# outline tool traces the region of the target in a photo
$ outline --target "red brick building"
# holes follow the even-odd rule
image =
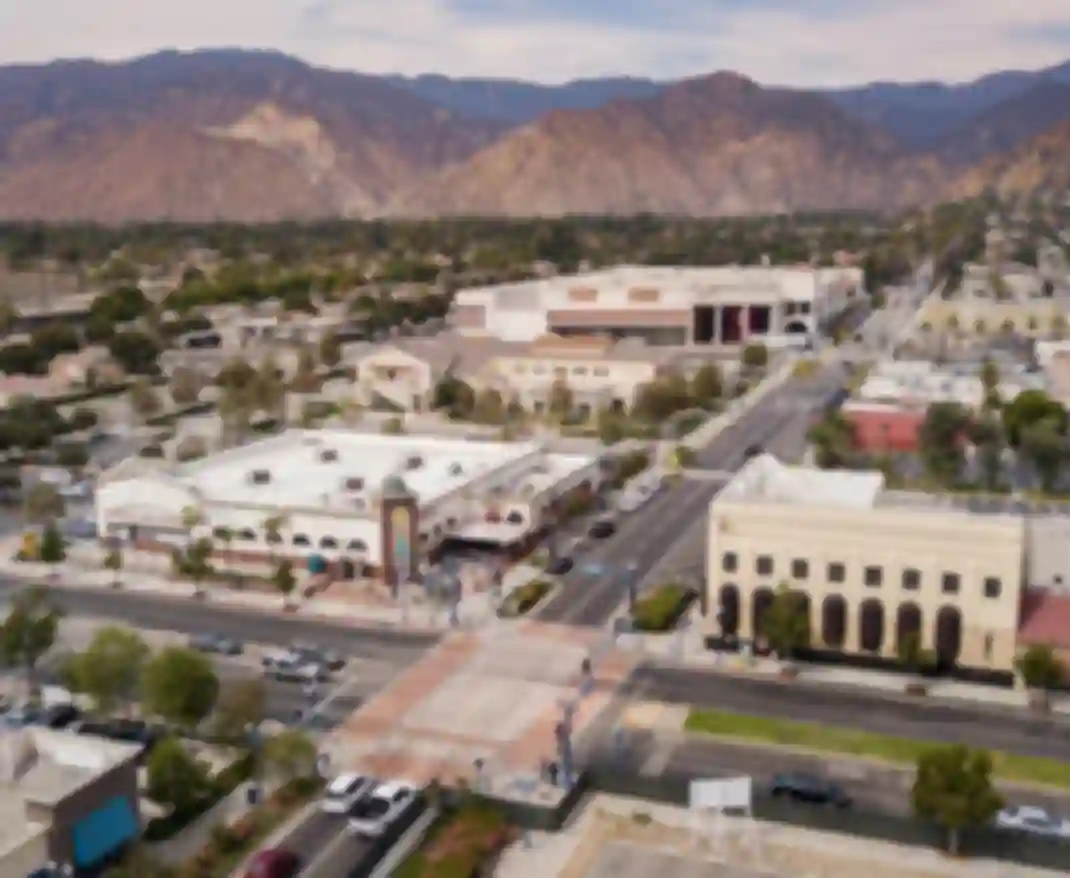
[[[918,435],[926,414],[924,408],[901,406],[885,403],[849,402],[842,407],[842,415],[854,429],[856,445],[860,451],[871,454],[901,453],[917,451]]]

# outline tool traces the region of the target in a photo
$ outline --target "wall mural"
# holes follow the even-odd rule
[[[392,547],[391,554],[398,584],[411,581],[411,548],[410,539],[412,526],[410,509],[406,506],[395,506],[390,513],[390,532],[392,540]]]

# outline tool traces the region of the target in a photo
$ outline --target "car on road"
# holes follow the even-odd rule
[[[774,798],[786,798],[810,804],[831,805],[841,808],[849,807],[852,802],[846,792],[838,785],[815,774],[799,772],[780,774],[774,777],[770,790],[771,794]]]
[[[312,663],[280,662],[269,666],[265,667],[265,676],[279,682],[286,682],[299,683],[303,685],[325,683],[329,681],[331,677],[330,671],[324,666]]]
[[[349,813],[347,828],[351,834],[366,837],[379,837],[410,808],[416,804],[420,793],[415,785],[402,781],[388,781],[378,785],[370,796],[356,803]]]
[[[281,848],[274,848],[257,852],[250,862],[245,874],[245,878],[296,878],[301,870],[300,858],[292,851]]]
[[[1043,807],[1026,805],[1024,806],[1009,806],[1001,810],[995,818],[995,824],[999,829],[1014,830],[1034,835],[1062,838],[1070,838],[1070,821],[1051,813]]]
[[[589,530],[589,536],[595,539],[605,539],[613,535],[616,531],[616,525],[612,520],[603,518],[595,522]]]
[[[299,642],[291,645],[288,654],[297,661],[312,664],[317,664],[325,667],[332,671],[342,670],[347,662],[343,656],[329,650],[322,649],[314,645]]]
[[[56,729],[65,729],[81,718],[81,711],[72,703],[61,704],[52,704],[44,709],[42,720],[42,724],[49,728]]]
[[[553,559],[547,567],[545,573],[552,575],[559,576],[567,574],[574,567],[574,562],[570,557],[564,556],[560,556]]]
[[[237,640],[222,635],[210,633],[191,635],[188,644],[190,648],[205,653],[229,656],[237,656],[242,654],[244,650],[243,644]]]
[[[347,815],[357,803],[375,791],[378,784],[374,778],[357,774],[344,774],[337,777],[328,784],[320,803],[321,810],[325,813]]]

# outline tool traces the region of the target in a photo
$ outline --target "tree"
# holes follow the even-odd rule
[[[472,388],[464,382],[451,375],[447,375],[436,384],[432,398],[432,408],[436,410],[445,410],[449,417],[464,420],[469,418],[475,405],[476,396]]]
[[[1013,448],[1019,448],[1025,431],[1031,426],[1046,421],[1052,421],[1057,432],[1061,434],[1066,432],[1068,420],[1067,410],[1057,401],[1041,390],[1025,390],[1003,407],[1003,423],[1008,443]]]
[[[273,574],[273,582],[278,591],[283,595],[284,603],[289,603],[290,596],[296,587],[297,582],[292,563],[289,559],[284,559],[277,566]]]
[[[171,808],[172,812],[181,815],[188,814],[194,811],[209,791],[209,775],[207,765],[193,757],[181,740],[176,737],[169,737],[159,742],[152,750],[147,763],[147,796],[158,803]]]
[[[266,767],[284,782],[311,776],[315,770],[318,753],[316,744],[308,735],[299,730],[293,729],[280,732],[267,740],[264,745],[263,758]]]
[[[769,353],[767,348],[764,344],[757,343],[746,345],[741,354],[741,362],[744,367],[757,370],[766,368],[769,360]]]
[[[113,573],[113,579],[112,584],[114,588],[119,588],[121,584],[121,575],[124,564],[124,556],[120,545],[118,541],[112,541],[103,560],[103,567]]]
[[[322,364],[329,369],[334,369],[341,363],[342,351],[340,342],[336,334],[332,333],[327,333],[322,337],[319,347],[319,357]]]
[[[1065,434],[1060,428],[1058,419],[1048,418],[1025,427],[1020,436],[1021,450],[1030,462],[1045,492],[1050,494],[1055,490],[1064,464],[1068,457],[1067,441]]]
[[[66,558],[66,548],[64,539],[54,521],[49,521],[44,527],[41,538],[39,556],[40,561],[53,565],[58,564]]]
[[[169,647],[160,651],[145,664],[142,676],[143,703],[147,712],[184,729],[193,729],[213,711],[219,691],[219,681],[210,659],[199,652],[185,647]]]
[[[264,681],[258,678],[225,681],[221,686],[213,719],[213,723],[216,733],[226,738],[236,740],[245,735],[250,728],[258,726],[265,719],[266,707],[266,692]]]
[[[161,411],[162,405],[158,395],[150,383],[144,380],[138,380],[131,386],[129,400],[131,409],[142,423],[155,416]]]
[[[23,507],[26,520],[31,523],[44,524],[62,517],[65,512],[65,504],[63,498],[54,486],[45,482],[37,482],[30,487],[25,495]]]
[[[60,610],[53,602],[44,588],[33,587],[16,595],[6,618],[0,626],[0,652],[5,664],[24,668],[28,679],[32,679],[37,663],[54,647],[62,614]]]
[[[1037,706],[1046,706],[1048,692],[1062,685],[1066,680],[1065,667],[1055,651],[1050,645],[1036,644],[1029,647],[1015,659],[1015,667],[1027,688],[1042,695],[1042,702]]]
[[[500,424],[505,420],[505,404],[500,392],[493,388],[486,388],[477,395],[471,415],[472,419],[482,424],[489,424],[493,425]]]
[[[571,389],[565,380],[558,378],[552,383],[549,394],[548,409],[551,416],[558,420],[564,419],[572,412],[574,405],[574,396]]]
[[[107,626],[96,631],[89,645],[84,651],[73,656],[67,669],[75,688],[89,696],[98,710],[109,714],[118,707],[127,707],[136,701],[145,664],[151,652],[144,639],[135,631],[117,626]]]
[[[202,584],[211,574],[213,570],[210,560],[214,549],[211,539],[204,537],[191,542],[181,554],[178,572],[192,581],[197,595],[203,594]]]
[[[786,583],[779,586],[772,601],[759,620],[759,631],[776,655],[783,660],[790,660],[798,651],[809,645],[811,636],[810,621],[805,594],[790,588]]]
[[[266,517],[263,523],[263,527],[265,539],[269,546],[272,560],[274,562],[275,554],[275,547],[283,541],[282,530],[287,526],[288,520],[284,514],[277,514]]]
[[[198,402],[203,388],[203,384],[199,375],[191,369],[183,368],[177,368],[171,378],[169,390],[173,402],[178,406],[189,406]]]
[[[919,430],[919,444],[923,464],[929,476],[946,486],[955,483],[962,471],[965,461],[963,441],[971,421],[969,412],[960,404],[940,402],[929,406],[924,420]]]
[[[998,365],[990,358],[986,358],[983,363],[979,375],[984,393],[984,406],[991,411],[1000,409],[999,386],[1001,377]]]
[[[721,372],[714,363],[706,363],[697,370],[691,380],[690,387],[690,396],[696,404],[704,408],[713,408],[721,398],[724,390]]]
[[[847,468],[852,465],[856,457],[856,437],[853,425],[838,410],[829,413],[820,421],[812,426],[808,433],[808,439],[814,449],[817,466],[823,469]]]
[[[992,759],[988,752],[956,744],[932,748],[919,758],[912,793],[913,809],[918,816],[936,823],[947,832],[948,848],[953,855],[958,853],[960,833],[963,829],[988,823],[1002,807],[1004,801],[992,783]]]

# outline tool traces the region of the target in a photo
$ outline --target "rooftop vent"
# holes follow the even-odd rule
[[[448,470],[450,477],[457,477],[462,475],[464,471],[462,466],[458,463],[455,462],[450,465]]]
[[[345,490],[355,492],[363,490],[365,485],[364,479],[361,477],[350,477],[345,480],[344,485]]]
[[[264,469],[257,469],[251,471],[248,476],[249,483],[256,485],[263,485],[271,483],[271,471]]]
[[[339,459],[339,455],[337,449],[329,448],[321,451],[319,455],[319,459],[321,462],[328,463],[335,462]]]
[[[419,469],[424,465],[424,460],[422,456],[418,455],[412,455],[406,459],[405,466],[406,470],[411,471]]]

